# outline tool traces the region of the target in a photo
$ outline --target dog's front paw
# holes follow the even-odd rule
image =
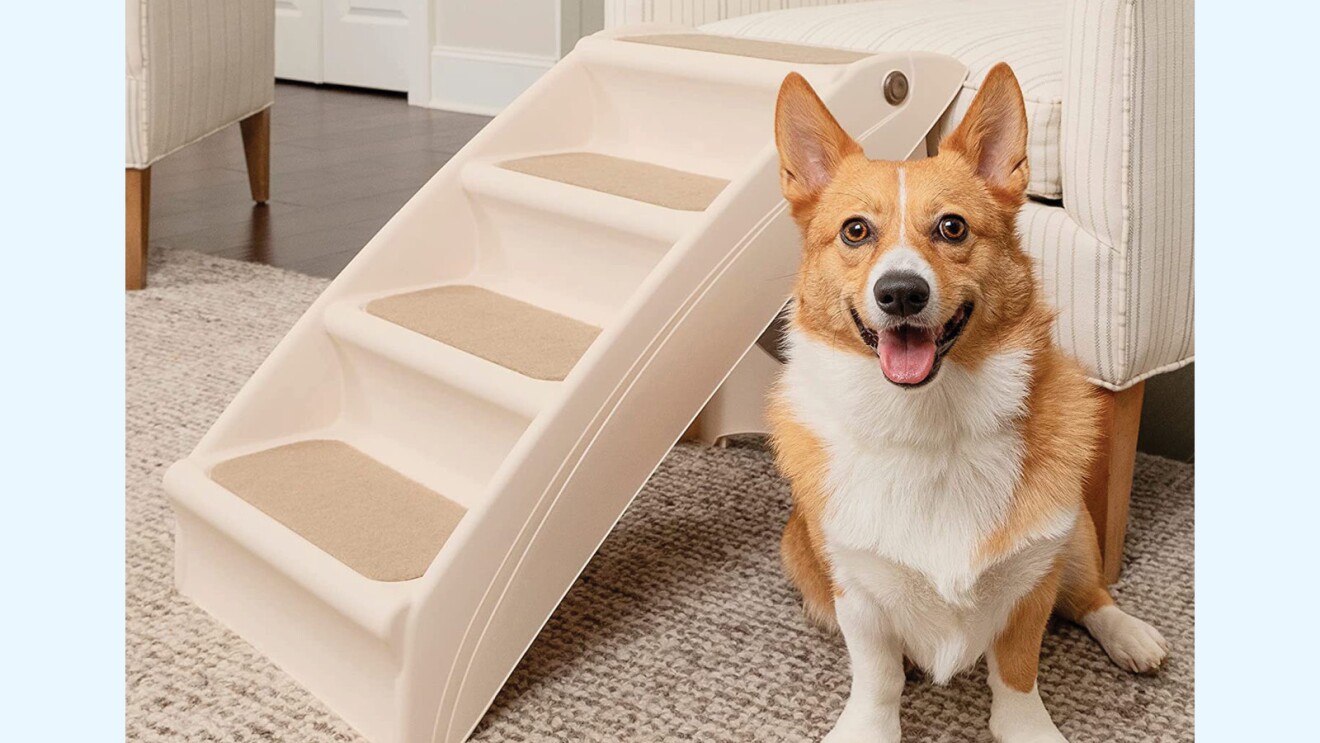
[[[899,743],[901,735],[898,720],[897,710],[862,710],[849,705],[845,710],[829,734],[823,739],[823,743]]]
[[[822,743],[872,743],[875,731],[857,729],[856,726],[846,726],[838,724],[823,739]]]
[[[1145,673],[1157,669],[1167,657],[1168,643],[1156,629],[1147,623],[1122,611],[1118,607],[1110,605],[1102,608],[1084,617],[1083,622],[1088,630],[1100,643],[1106,652],[1118,666],[1135,673]]]
[[[992,670],[991,684],[993,693],[989,725],[992,735],[998,743],[1068,743],[1053,722],[1041,699],[1039,692],[1035,687],[1025,693],[998,682],[997,671]]]
[[[1067,739],[1055,729],[1050,731],[1037,731],[1024,734],[1002,735],[997,735],[995,738],[998,743],[1068,743]]]
[[[837,724],[824,739],[822,743],[898,743],[899,738],[882,737],[874,727],[850,726],[844,726]]]
[[[990,724],[991,734],[998,743],[1069,743],[1047,716],[1025,719],[1014,717],[1006,720],[1004,715],[996,715],[992,709]]]

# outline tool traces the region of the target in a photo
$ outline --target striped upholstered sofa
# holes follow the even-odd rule
[[[713,33],[876,51],[924,50],[951,54],[969,65],[970,75],[941,128],[949,131],[963,116],[983,76],[995,62],[1008,61],[1023,84],[1029,118],[1030,199],[1019,222],[1026,249],[1036,258],[1043,287],[1060,312],[1056,329],[1057,341],[1083,364],[1107,400],[1109,444],[1096,465],[1088,502],[1099,527],[1108,575],[1117,576],[1145,379],[1190,363],[1193,356],[1193,85],[1192,0],[887,0],[859,3],[830,0],[655,0],[645,3],[606,0],[609,25],[650,21],[699,25]]]
[[[269,188],[269,110],[274,94],[274,0],[127,0],[126,140],[126,288],[139,289],[145,285],[152,163],[233,123],[241,123],[252,197],[257,202],[267,201]]]

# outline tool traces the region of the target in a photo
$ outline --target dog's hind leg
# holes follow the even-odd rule
[[[1118,608],[1106,587],[1101,572],[1101,561],[1095,528],[1092,521],[1083,514],[1077,521],[1064,558],[1060,587],[1055,609],[1058,614],[1085,627],[1117,665],[1132,672],[1147,672],[1156,669],[1167,655],[1168,644],[1154,627]]]
[[[802,595],[805,614],[812,623],[831,631],[838,631],[834,602],[834,584],[826,566],[817,552],[810,535],[810,525],[796,505],[790,514],[781,543],[781,554],[785,572]]]

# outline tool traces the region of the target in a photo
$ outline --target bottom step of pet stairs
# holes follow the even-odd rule
[[[169,468],[164,485],[177,515],[176,582],[179,590],[251,643],[373,743],[451,743],[466,739],[556,606],[655,467],[685,430],[706,439],[760,425],[757,400],[776,363],[753,343],[782,307],[798,264],[798,236],[781,197],[772,119],[778,87],[789,72],[802,73],[872,158],[901,159],[924,153],[924,139],[958,91],[966,70],[950,58],[916,53],[875,55],[704,35],[685,28],[645,26],[611,30],[588,38],[486,127],[402,208],[300,319],[189,456]]]
[[[359,574],[374,581],[403,581],[421,577],[466,511],[462,506],[405,477],[340,440],[307,440],[245,455],[218,464],[211,471],[211,479]]]

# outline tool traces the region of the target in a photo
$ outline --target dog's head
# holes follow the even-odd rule
[[[791,73],[779,91],[775,124],[782,189],[804,237],[803,263],[796,290],[795,324],[804,331],[839,348],[876,357],[888,381],[912,389],[935,379],[943,360],[974,365],[1001,346],[1017,320],[1032,308],[1036,296],[1030,263],[1017,244],[1016,221],[1028,180],[1026,153],[1027,124],[1021,90],[1010,68],[1002,63],[991,70],[959,127],[942,141],[937,157],[907,162],[871,161],[842,129],[803,77]]]

